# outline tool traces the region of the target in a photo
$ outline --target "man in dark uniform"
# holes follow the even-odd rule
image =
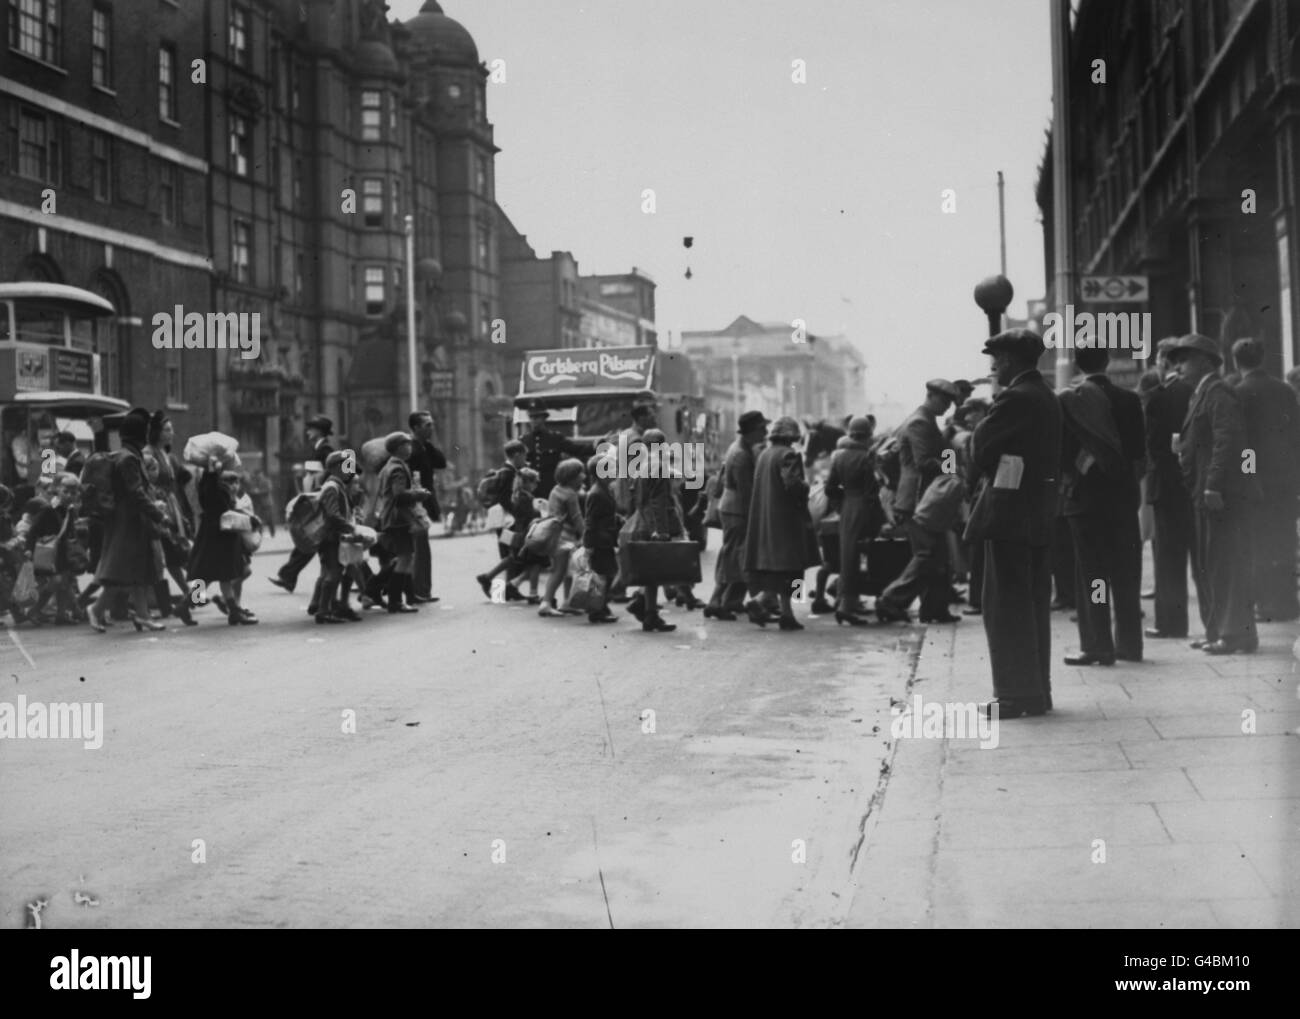
[[[325,473],[324,462],[334,450],[328,441],[332,433],[332,420],[322,415],[318,415],[307,420],[305,427],[306,438],[312,449],[311,456],[305,464],[304,492],[315,491],[323,481]],[[295,549],[276,575],[268,579],[271,583],[289,592],[294,591],[300,573],[315,557],[315,552],[302,552]]]
[[[542,407],[536,405],[529,412],[531,430],[522,438],[527,450],[527,466],[537,471],[540,479],[536,491],[537,498],[546,498],[555,484],[555,470],[561,460],[576,457],[584,462],[595,453],[594,445],[573,441],[550,429],[548,425],[549,412]]]
[[[431,413],[424,411],[415,411],[409,415],[408,422],[413,438],[413,452],[407,464],[428,494],[424,504],[431,521],[437,521],[442,517],[434,488],[433,470],[447,469],[446,455],[435,445],[435,427]],[[425,604],[440,600],[432,595],[431,552],[428,536],[415,535],[414,600]]]
[[[1064,511],[1071,528],[1076,560],[1076,609],[1081,651],[1065,656],[1066,665],[1113,665],[1116,659],[1140,662],[1143,652],[1140,594],[1142,563],[1142,543],[1139,520],[1141,500],[1139,477],[1145,454],[1144,420],[1138,394],[1115,386],[1106,373],[1110,353],[1104,348],[1078,348],[1074,360],[1086,377],[1059,395],[1063,413],[1062,460]]]
[[[942,453],[951,448],[936,423],[960,397],[960,390],[945,378],[927,381],[925,402],[898,428],[900,475],[893,502],[894,518],[904,529],[911,545],[912,557],[902,573],[876,600],[876,614],[882,622],[909,621],[908,607],[914,598],[920,596],[920,613],[924,621],[953,622],[959,619],[948,612],[950,590],[948,545],[945,536],[932,534],[914,523],[913,514],[926,488],[940,474]]]
[[[1058,400],[1035,366],[1046,348],[1040,335],[1026,329],[1012,329],[987,340],[983,351],[993,358],[992,369],[1001,389],[972,437],[972,457],[985,482],[966,531],[965,539],[985,541],[985,569],[982,606],[993,676],[996,708],[1001,719],[1043,714],[1052,707],[1050,679],[1050,610],[1051,594],[1050,547],[1058,497],[1062,418]]]
[[[1233,345],[1232,354],[1243,375],[1235,390],[1244,413],[1247,445],[1255,454],[1254,469],[1262,490],[1263,500],[1254,506],[1254,518],[1250,528],[1254,550],[1254,589],[1257,621],[1290,621],[1300,617],[1295,572],[1297,497],[1300,493],[1300,408],[1289,385],[1269,375],[1263,367],[1264,348],[1253,338],[1241,338]]]
[[[1180,432],[1190,403],[1191,389],[1169,363],[1169,351],[1179,342],[1177,337],[1169,337],[1160,341],[1157,347],[1158,370],[1162,381],[1148,396],[1145,406],[1145,423],[1147,456],[1146,497],[1153,509],[1153,555],[1155,579],[1155,626],[1144,631],[1147,638],[1185,638],[1188,633],[1188,573],[1194,530],[1192,502],[1184,484],[1173,440]]]
[[[1200,334],[1190,334],[1181,338],[1169,353],[1193,393],[1178,445],[1183,476],[1195,509],[1195,539],[1193,559],[1200,614],[1206,630],[1205,638],[1192,644],[1210,654],[1254,653],[1258,646],[1251,577],[1251,538],[1248,530],[1254,506],[1262,498],[1255,474],[1247,472],[1245,420],[1236,394],[1217,373],[1223,359],[1214,340]]]

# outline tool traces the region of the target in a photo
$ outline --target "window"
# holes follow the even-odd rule
[[[176,68],[176,48],[170,44],[161,44],[159,51],[159,114],[162,119],[174,122],[178,119],[175,76]]]
[[[111,88],[113,82],[112,65],[112,9],[106,5],[95,5],[92,15],[92,84],[105,88]]]
[[[480,305],[480,334],[482,338],[487,339],[489,334],[491,324],[490,321],[491,318],[489,305],[487,301],[483,301]]]
[[[382,113],[382,97],[379,91],[366,90],[362,92],[361,110],[362,140],[371,141],[381,140]]]
[[[300,109],[300,75],[298,65],[291,60],[289,64],[290,98],[290,104],[291,108],[295,113]]]
[[[9,0],[9,45],[22,53],[51,64],[58,64],[60,53],[60,10],[61,0]]]
[[[383,181],[378,178],[364,178],[363,183],[363,222],[366,227],[379,227],[383,225]]]
[[[92,193],[96,200],[107,202],[112,199],[112,143],[108,135],[97,132],[92,137]]]
[[[480,223],[477,228],[477,247],[478,263],[480,267],[485,268],[489,267],[489,247],[488,232],[486,228]]]
[[[395,295],[399,297],[404,297],[403,284],[403,271],[401,266],[393,266],[393,286]]]
[[[249,165],[249,127],[247,119],[241,115],[230,114],[230,165],[233,172],[240,176],[247,176]]]
[[[229,25],[229,47],[230,59],[240,66],[247,67],[249,62],[248,29],[249,18],[247,9],[236,4],[231,6]]]
[[[478,157],[476,164],[476,190],[478,194],[486,196],[488,192],[487,179],[487,164],[485,159]]]
[[[169,350],[168,355],[168,362],[166,366],[166,400],[169,405],[184,405],[183,379],[181,364],[179,358],[179,350]]]
[[[382,267],[366,267],[365,272],[365,313],[369,316],[379,316],[383,314],[385,303],[385,275]]]
[[[401,184],[400,179],[395,178],[392,183],[392,198],[391,209],[392,219],[394,226],[401,222],[400,217],[400,192]]]
[[[167,224],[174,224],[177,218],[178,176],[178,170],[176,166],[170,163],[161,163],[160,168],[160,213],[162,221]]]
[[[304,278],[305,270],[305,260],[302,252],[298,252],[295,257],[295,268],[294,291],[296,298],[300,300],[303,298],[305,282]]]
[[[294,161],[293,171],[292,194],[294,207],[300,206],[302,196],[303,160],[297,157]]]
[[[251,227],[247,221],[235,220],[233,224],[231,246],[231,277],[240,282],[249,282],[250,278],[251,246]]]
[[[30,179],[56,184],[60,184],[61,152],[59,143],[60,135],[60,123],[56,118],[34,108],[15,106],[11,108],[10,127],[10,152],[16,152],[16,161],[19,175]]]

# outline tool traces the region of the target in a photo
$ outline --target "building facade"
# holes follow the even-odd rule
[[[798,331],[788,323],[758,323],[742,314],[725,328],[714,331],[682,331],[682,348],[694,367],[696,380],[709,408],[719,413],[721,435],[734,434],[740,413],[757,409],[771,419],[787,415],[801,419],[837,421],[845,416],[866,413],[865,362],[859,349],[844,337],[826,337]]]
[[[99,340],[108,392],[171,414],[180,437],[215,427],[239,437],[249,467],[262,466],[288,490],[291,464],[304,458],[303,422],[316,413],[333,418],[338,436],[356,443],[406,425],[408,390],[407,286],[415,286],[417,402],[436,414],[442,443],[462,471],[485,467],[498,457],[503,385],[501,348],[488,340],[499,315],[493,132],[486,111],[487,72],[467,31],[431,0],[406,24],[390,23],[382,0],[212,0],[140,4],[123,0],[5,0],[6,37],[0,51],[0,115],[9,129],[0,173],[0,279],[49,279],[86,286],[111,299],[119,313],[113,332]],[[198,312],[258,314],[261,355],[249,360],[236,350],[156,350],[150,342],[152,316],[179,307]],[[405,250],[408,215],[414,232],[415,280],[410,280]],[[52,188],[58,211],[41,209]]]
[[[1044,215],[1047,280],[1053,280],[1053,240],[1056,229],[1070,229],[1077,275],[1147,275],[1151,297],[1146,305],[1089,305],[1087,311],[1149,311],[1154,339],[1195,330],[1219,340],[1229,364],[1232,341],[1250,335],[1264,342],[1272,371],[1282,372],[1300,361],[1296,333],[1300,310],[1300,5],[1291,0],[1175,0],[1123,5],[1087,0],[1077,5],[1068,53],[1072,224],[1054,223],[1050,142],[1038,183],[1038,203]],[[1080,296],[1049,293],[1049,306],[1055,309]]]

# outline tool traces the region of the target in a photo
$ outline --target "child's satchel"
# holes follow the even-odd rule
[[[34,544],[32,556],[32,564],[35,574],[44,576],[56,574],[57,568],[59,547],[71,517],[70,512],[64,519],[63,524],[57,533],[39,540]]]

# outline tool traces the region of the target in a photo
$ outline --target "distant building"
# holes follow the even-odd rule
[[[790,323],[760,323],[741,315],[725,328],[712,331],[682,331],[682,349],[693,363],[698,387],[710,409],[719,412],[721,434],[734,434],[739,413],[759,409],[771,420],[786,414],[801,419],[838,421],[845,416],[866,412],[865,361],[857,348],[843,337],[823,337],[809,332],[798,343]]]
[[[1178,0],[1125,4],[1084,0],[1076,5],[1069,49],[1072,222],[1069,226],[1078,276],[1124,274],[1149,276],[1149,303],[1082,306],[1078,295],[1047,295],[1052,308],[1074,301],[1077,311],[1150,311],[1153,339],[1194,330],[1218,340],[1228,361],[1233,340],[1252,335],[1265,344],[1271,369],[1279,373],[1300,361],[1296,332],[1300,307],[1300,7],[1292,0]],[[1038,203],[1043,213],[1048,282],[1054,278],[1053,241],[1053,153],[1049,144],[1038,182]],[[1104,61],[1105,84],[1093,83],[1099,61]]]
[[[658,346],[655,310],[655,283],[648,274],[635,268],[627,274],[581,276],[579,283],[582,318],[580,330],[584,346]]]

